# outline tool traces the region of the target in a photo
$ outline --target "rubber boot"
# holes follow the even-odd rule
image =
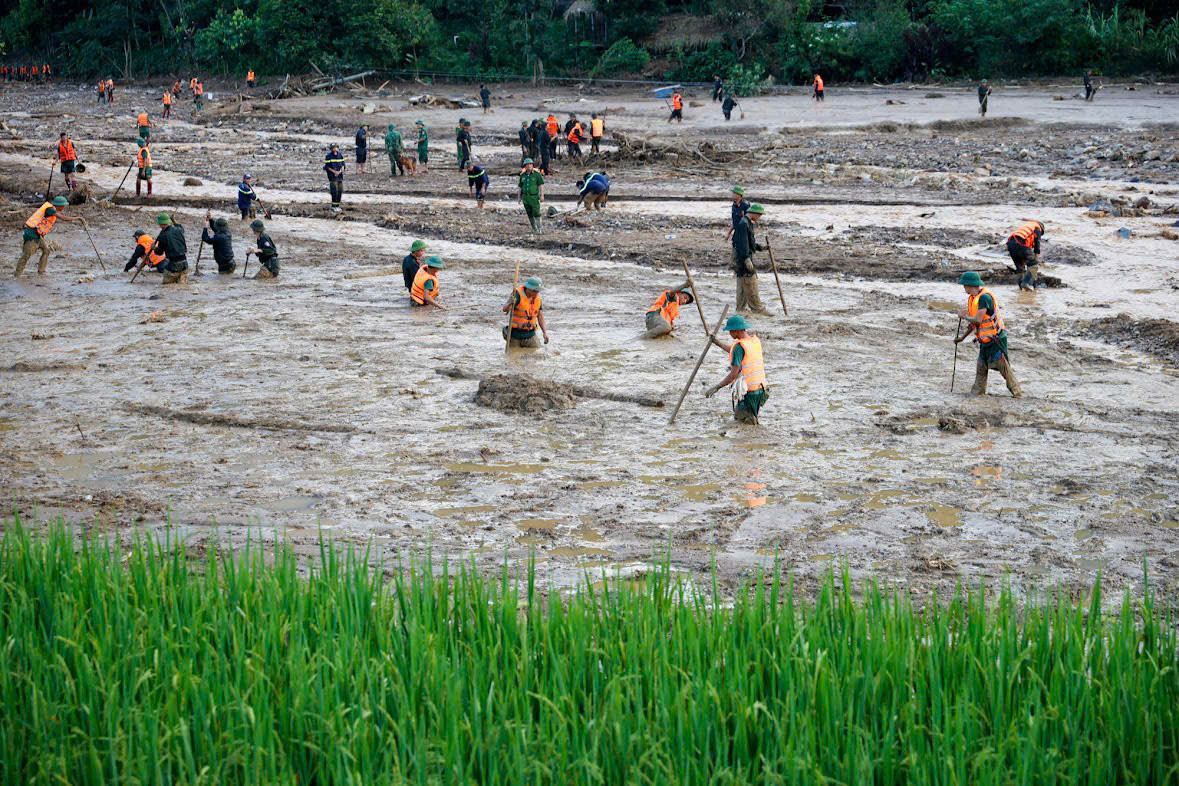
[[[541,216],[536,216],[536,230],[538,235],[543,234],[542,227],[542,220]]]
[[[996,368],[1006,381],[1007,387],[1013,398],[1022,398],[1022,390],[1020,385],[1015,376],[1012,368],[1007,357],[1004,355],[999,358]]]
[[[152,193],[153,184],[151,180],[148,180],[146,185],[147,189],[147,195],[151,197]]]
[[[141,196],[141,181],[137,178],[136,183],[135,193],[136,191],[136,198]]]
[[[969,394],[976,396],[982,396],[986,394],[987,380],[989,372],[988,366],[980,359],[976,362],[976,375],[974,383]]]

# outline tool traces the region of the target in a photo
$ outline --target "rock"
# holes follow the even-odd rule
[[[186,177],[183,181],[182,185],[195,187],[196,186],[202,186],[203,182],[199,179],[195,177]]]
[[[1085,163],[1085,167],[1089,169],[1096,169],[1099,165],[1099,160],[1095,159],[1090,159]]]
[[[1164,228],[1160,231],[1160,235],[1166,239],[1173,240],[1179,240],[1179,234],[1168,228]]]
[[[990,170],[984,167],[979,167],[974,170],[976,175],[984,176],[988,176],[991,174]]]
[[[249,113],[253,111],[253,107],[251,103],[247,102],[243,102],[237,106],[237,112],[242,114]]]
[[[1135,200],[1134,206],[1139,209],[1147,209],[1151,206],[1151,202],[1148,197],[1142,196],[1136,202]]]
[[[1032,153],[1028,149],[1024,148],[1018,152],[1018,158],[1022,160],[1026,160],[1032,157]]]
[[[1107,200],[1099,200],[1089,205],[1089,213],[1090,217],[1099,217],[1092,214],[1096,213],[1106,215],[1121,216],[1121,211]]]
[[[1161,153],[1157,150],[1151,150],[1145,153],[1145,160],[1152,161],[1161,159]]]

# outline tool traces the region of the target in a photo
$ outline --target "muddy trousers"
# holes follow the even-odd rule
[[[331,198],[331,203],[332,207],[336,208],[340,207],[342,201],[343,185],[343,177],[333,177],[329,176],[329,187]]]
[[[50,251],[49,247],[46,244],[43,237],[39,236],[37,240],[24,240],[22,246],[22,253],[14,272],[17,277],[21,276],[29,260],[33,254],[40,250],[40,260],[38,264],[38,274],[45,274]]]
[[[647,313],[646,318],[646,338],[655,338],[672,333],[673,325],[660,315],[660,311],[652,311]]]
[[[756,273],[749,276],[736,276],[736,311],[750,311],[760,313],[769,313],[760,299],[758,277]]]
[[[979,358],[976,364],[976,375],[974,384],[971,390],[971,395],[980,396],[986,394],[987,381],[990,368],[997,370],[1003,377],[1012,396],[1017,398],[1022,396],[1022,392],[1009,361],[1006,355],[1000,355],[997,362],[989,366],[986,362]]]

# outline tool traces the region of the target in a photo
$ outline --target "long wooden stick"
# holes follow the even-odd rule
[[[143,259],[137,267],[136,271],[132,278],[130,283],[134,283],[134,282],[140,273],[146,265],[146,259]]]
[[[707,342],[687,383],[669,419],[669,425],[673,424],[675,419],[695,377],[699,370],[717,334],[725,322],[728,312],[729,307],[727,303],[722,312],[720,319],[712,331],[707,338]]]
[[[788,316],[788,311],[785,303],[784,296],[780,281],[779,275],[769,237],[767,234],[766,239],[766,243],[772,268],[783,309],[784,316]]]
[[[194,271],[194,277],[199,275],[199,267],[201,256],[203,252],[204,242],[204,228],[202,228],[202,232],[199,241],[198,253]]]
[[[694,282],[685,260],[681,259],[693,295],[694,301],[696,305],[704,328],[707,333],[708,327]]]
[[[505,354],[510,350],[512,315],[512,294],[510,294],[508,301],[509,306],[508,310],[507,329],[505,343]],[[512,292],[514,294],[518,285],[519,272],[520,268],[520,262],[518,258],[516,265],[515,276]]]
[[[54,164],[51,164],[49,176],[45,193],[45,201],[51,201],[50,189],[54,173]]]
[[[953,393],[954,385],[956,378],[956,364],[957,360],[959,343],[958,338],[961,332],[962,318],[959,316],[958,324],[956,329],[954,347],[954,354],[952,374],[950,393]]]
[[[124,176],[114,193],[107,197],[107,201],[113,201],[113,200],[121,190],[131,170],[137,162],[133,161]]]
[[[105,273],[105,265],[87,226],[83,223],[83,228],[89,239],[100,263],[101,268]]]

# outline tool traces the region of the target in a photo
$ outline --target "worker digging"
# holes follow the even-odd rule
[[[713,344],[729,353],[729,371],[724,379],[705,393],[705,397],[710,397],[724,387],[732,386],[733,418],[742,424],[759,425],[759,414],[768,396],[761,340],[750,331],[747,321],[740,315],[729,316],[724,328],[734,341],[730,344],[712,337]]]

